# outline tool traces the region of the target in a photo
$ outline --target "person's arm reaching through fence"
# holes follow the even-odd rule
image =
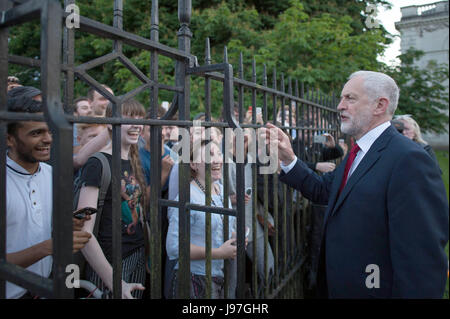
[[[16,252],[7,254],[6,258],[8,262],[12,263],[21,267],[26,268],[32,265],[42,259],[53,254],[53,244],[52,239],[48,239],[30,247]],[[90,233],[83,231],[73,231],[73,253],[77,252],[84,247],[91,237]]]
[[[75,169],[82,167],[87,161],[91,155],[99,151],[104,147],[110,142],[110,138],[109,133],[106,127],[102,132],[87,143],[78,151],[76,155],[73,156],[73,164]]]
[[[113,270],[105,256],[96,237],[93,234],[96,217],[94,213],[91,218],[91,219],[85,222],[83,230],[91,234],[92,236],[89,242],[81,251],[90,265],[99,276],[108,288],[109,290],[113,291]],[[85,186],[80,191],[80,199],[78,205],[78,209],[85,207],[97,207],[99,188],[91,186]],[[137,289],[142,290],[146,289],[141,284],[131,283],[127,283],[122,280],[122,299],[132,299],[131,292]]]

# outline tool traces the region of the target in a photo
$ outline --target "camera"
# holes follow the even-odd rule
[[[253,188],[249,187],[245,189],[245,194],[249,196],[253,195],[252,194],[252,189]]]

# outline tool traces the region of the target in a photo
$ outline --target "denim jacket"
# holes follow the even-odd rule
[[[178,246],[179,236],[179,231],[178,227],[179,219],[178,208],[174,207],[168,207],[168,214],[169,226],[167,235],[166,246],[167,253],[170,260],[178,259],[179,250]],[[190,232],[191,244],[198,246],[205,247],[205,213],[200,211],[190,210]],[[228,217],[226,215],[212,213],[211,216],[211,240],[212,248],[218,248],[224,243],[223,232],[223,219]],[[205,205],[205,195],[203,191],[195,185],[190,184],[190,202],[194,204]],[[224,277],[223,271],[224,259],[212,259],[211,263],[212,273],[212,277]],[[191,273],[205,276],[205,260],[191,260],[190,267]],[[219,182],[220,191],[222,196],[212,195],[211,205],[215,204],[220,207],[223,207],[223,186]],[[233,216],[229,216],[229,238],[231,238],[231,234],[236,218]],[[178,270],[178,262],[174,268]],[[231,208],[231,202],[229,201],[229,207]],[[179,200],[177,195],[175,200]]]

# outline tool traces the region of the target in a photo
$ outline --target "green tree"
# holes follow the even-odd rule
[[[240,52],[244,58],[244,77],[251,80],[251,62],[254,55],[257,66],[257,82],[261,83],[263,63],[267,65],[269,85],[273,68],[277,67],[277,75],[283,73],[304,82],[309,86],[327,93],[340,90],[348,75],[358,69],[378,70],[381,66],[376,58],[390,41],[383,29],[366,30],[364,24],[365,16],[364,11],[367,4],[387,4],[382,0],[361,1],[325,0],[316,1],[282,0],[243,0],[221,1],[192,0],[193,10],[190,28],[193,33],[191,53],[197,56],[200,64],[204,64],[205,50],[205,38],[209,36],[211,44],[212,63],[222,63],[224,46],[228,46],[229,62],[234,65],[235,76],[238,76],[238,64]],[[140,81],[118,61],[112,61],[87,72],[99,82],[109,84],[117,94],[123,94],[141,85]],[[124,30],[149,38],[150,32],[151,0],[128,0],[124,2],[123,22]],[[113,41],[85,33],[75,31],[75,64],[81,64],[111,52]],[[36,23],[11,29],[10,53],[39,58],[39,25]],[[160,43],[177,48],[177,33],[179,25],[176,0],[160,1],[159,15],[160,23],[159,27]],[[109,25],[113,25],[113,0],[79,0],[80,12],[83,16]],[[191,88],[191,113],[204,109],[204,78],[193,77]],[[150,53],[124,45],[123,52],[143,72],[148,75],[150,67],[149,62]],[[174,60],[159,56],[159,81],[168,84],[174,84]],[[213,115],[218,116],[222,107],[220,84],[213,83]],[[85,95],[88,85],[76,80],[75,95]],[[34,72],[25,79],[24,83],[38,85],[39,74]],[[174,93],[160,91],[160,100],[171,100]],[[149,98],[147,91],[137,97],[147,106]],[[246,106],[250,96],[246,94]],[[11,67],[11,74],[16,70]]]
[[[400,89],[400,94],[398,106],[396,114],[411,114],[420,126],[422,131],[428,132],[443,133],[447,131],[446,125],[449,119],[447,113],[449,106],[448,88],[444,86],[445,81],[449,79],[449,69],[447,64],[438,64],[434,61],[430,61],[426,68],[421,68],[413,64],[417,61],[424,55],[424,52],[413,49],[409,49],[405,54],[399,56],[401,63],[398,67],[386,68],[385,72],[391,76],[397,83]]]
[[[297,78],[301,81],[327,92],[339,91],[349,75],[354,71],[362,69],[371,70],[376,70],[380,68],[380,64],[377,60],[377,55],[384,51],[388,42],[381,29],[374,29],[355,34],[351,17],[346,15],[332,15],[328,13],[324,13],[311,17],[306,13],[301,2],[293,0],[290,7],[280,16],[274,28],[266,34],[266,46],[260,49],[256,59],[261,62],[266,61],[271,68],[277,65],[279,70]]]

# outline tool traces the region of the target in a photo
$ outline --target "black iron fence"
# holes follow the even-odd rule
[[[54,133],[52,152],[53,182],[53,275],[51,279],[41,277],[6,261],[6,213],[0,214],[0,298],[5,298],[5,280],[10,281],[44,297],[55,298],[74,298],[74,292],[66,286],[66,266],[73,262],[72,247],[72,138],[73,123],[112,123],[112,172],[120,172],[120,124],[151,125],[151,154],[154,159],[161,159],[161,126],[175,125],[181,128],[192,127],[190,107],[191,79],[198,77],[204,78],[205,116],[202,126],[234,129],[259,128],[257,104],[260,103],[263,122],[275,122],[281,110],[281,128],[301,139],[308,152],[297,150],[301,157],[309,156],[311,160],[318,160],[313,137],[319,133],[327,132],[338,138],[336,99],[305,89],[303,84],[272,71],[272,80],[269,86],[265,65],[260,85],[256,77],[256,64],[254,60],[251,80],[245,80],[242,56],[238,67],[238,76],[234,77],[233,67],[228,61],[226,47],[223,62],[212,65],[208,39],[206,43],[206,58],[203,65],[199,65],[196,57],[190,53],[191,32],[189,28],[191,13],[191,0],[179,1],[178,13],[180,24],[177,50],[159,43],[158,0],[152,1],[150,40],[125,31],[122,26],[122,0],[114,0],[114,24],[109,26],[81,16],[79,29],[69,29],[63,24],[67,15],[57,0],[17,0],[0,2],[0,137],[0,211],[6,212],[6,128],[9,121],[45,120]],[[262,200],[259,205],[263,208],[264,221],[272,214],[275,231],[274,236],[269,236],[269,222],[264,223],[264,275],[258,275],[256,245],[253,246],[253,263],[246,262],[245,240],[244,163],[235,163],[237,204],[234,210],[225,200],[223,209],[210,206],[212,195],[208,192],[205,206],[191,204],[189,188],[190,176],[189,163],[179,163],[179,201],[162,199],[160,182],[161,160],[152,160],[151,165],[151,184],[150,205],[146,221],[150,228],[150,289],[152,298],[162,298],[163,259],[162,206],[179,208],[179,254],[178,291],[180,297],[189,298],[190,270],[190,227],[189,210],[204,211],[206,218],[206,248],[211,247],[211,214],[225,215],[224,235],[226,240],[230,226],[227,216],[237,216],[237,269],[232,269],[230,262],[225,262],[225,288],[229,285],[231,271],[236,271],[237,281],[236,298],[302,298],[308,256],[308,232],[310,225],[311,204],[299,192],[279,183],[277,173],[263,176]],[[8,112],[6,108],[6,87],[9,63],[39,68],[44,109],[44,116]],[[95,89],[113,104],[113,118],[75,117],[71,115],[75,79],[79,79]],[[93,68],[114,60],[119,61],[143,83],[139,87],[121,96],[114,96],[87,73]],[[35,19],[40,19],[41,31],[40,60],[8,54],[8,28]],[[121,243],[120,177],[112,175],[113,210],[113,296],[120,299],[122,268]],[[75,64],[75,34],[78,30],[114,41],[112,52],[90,61]],[[142,120],[121,118],[122,103],[146,90],[150,92],[148,107],[151,119]],[[150,52],[150,68],[146,75],[124,55],[122,48],[124,44]],[[170,57],[175,65],[175,85],[162,84],[158,78],[158,56]],[[222,120],[211,121],[211,89],[213,83],[218,83],[223,96]],[[157,117],[160,89],[175,93],[170,109],[161,119]],[[257,164],[252,163],[253,202],[252,225],[256,226],[258,205]],[[252,119],[244,124],[244,97],[247,93],[251,95]],[[223,181],[226,199],[229,194],[229,164],[224,160]],[[206,251],[207,283],[211,284],[211,253]],[[211,182],[210,165],[206,164],[206,190]],[[273,271],[269,272],[269,246],[273,252]],[[75,1],[65,0],[64,5],[74,5]],[[238,118],[233,115],[235,104],[238,108]],[[269,199],[273,201],[273,210],[269,211]],[[63,98],[59,91],[63,82]],[[178,120],[171,119],[178,112]],[[255,228],[251,235],[256,240]],[[269,184],[274,191],[269,194]],[[278,188],[282,190],[280,198]]]

